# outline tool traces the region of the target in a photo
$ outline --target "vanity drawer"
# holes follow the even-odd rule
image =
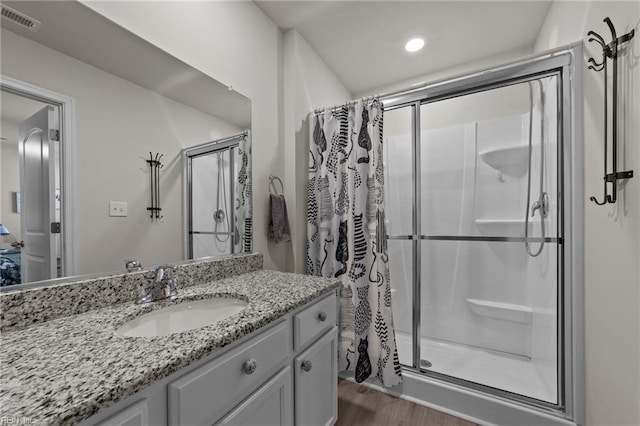
[[[331,294],[309,307],[294,315],[293,321],[294,325],[294,350],[297,351],[313,341],[323,332],[336,325],[337,303],[335,292]]]
[[[288,358],[289,330],[287,322],[283,322],[241,346],[173,382],[168,387],[169,425],[194,425],[211,424],[225,412],[221,412],[266,381]]]

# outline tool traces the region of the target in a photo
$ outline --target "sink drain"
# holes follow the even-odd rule
[[[425,359],[421,359],[420,363],[420,367],[426,369],[432,367],[432,363],[429,361]]]

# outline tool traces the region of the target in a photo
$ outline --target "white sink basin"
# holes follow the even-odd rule
[[[249,305],[246,301],[234,298],[215,298],[202,300],[187,301],[150,312],[133,319],[119,327],[116,331],[119,334],[130,337],[146,337],[163,336],[195,329],[220,321],[240,312]]]

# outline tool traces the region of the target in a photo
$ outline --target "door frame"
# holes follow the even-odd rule
[[[61,234],[62,277],[72,276],[76,274],[75,253],[76,243],[75,198],[76,182],[75,159],[75,101],[72,97],[58,93],[42,87],[0,74],[0,90],[59,107],[60,133],[60,185],[62,197],[61,202]]]

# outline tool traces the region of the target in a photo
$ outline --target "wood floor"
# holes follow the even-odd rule
[[[388,426],[415,426],[419,425],[430,426],[471,426],[475,424],[441,412],[392,396],[346,380],[340,379],[338,386],[338,419],[335,426],[344,426],[359,425],[366,426],[381,425]]]

